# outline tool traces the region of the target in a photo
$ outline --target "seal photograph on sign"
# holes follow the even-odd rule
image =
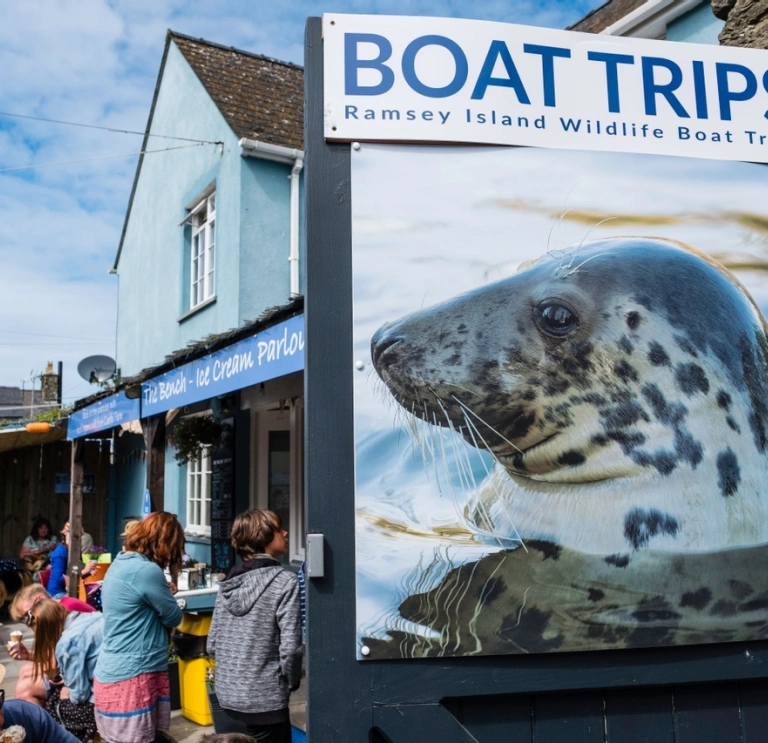
[[[704,163],[654,157],[660,176],[683,170],[694,191],[669,204],[662,195],[629,211],[628,161],[642,180],[644,168],[638,156],[558,153],[560,169],[573,169],[570,198],[587,199],[593,212],[577,208],[554,219],[558,231],[581,230],[578,241],[540,253],[518,247],[512,260],[505,259],[504,243],[539,229],[545,210],[510,179],[493,184],[503,192],[491,200],[475,200],[474,181],[440,189],[443,202],[469,202],[471,212],[498,211],[510,226],[488,257],[479,284],[469,289],[448,271],[418,274],[446,293],[448,283],[459,291],[432,304],[414,292],[415,303],[368,332],[371,371],[364,382],[381,414],[368,418],[362,386],[358,381],[358,608],[361,639],[375,658],[560,651],[754,639],[763,636],[768,622],[768,582],[758,569],[768,541],[765,494],[768,436],[768,343],[762,314],[744,284],[761,297],[765,224],[735,203],[725,225],[692,248],[680,239],[686,231],[695,239],[711,232],[706,201],[706,179],[751,171],[742,163]],[[386,434],[361,435],[367,426],[387,417],[403,435],[387,454],[400,475],[360,476],[372,441],[381,453]],[[511,172],[553,159],[554,152],[507,150]],[[398,587],[374,613],[364,586],[381,586],[387,576]],[[369,556],[389,540],[403,555],[387,567],[373,568]],[[421,210],[421,220],[452,221],[450,209]],[[548,195],[561,173],[524,188]],[[458,262],[477,262],[477,253],[455,246]],[[416,222],[406,230],[418,245],[427,226]],[[715,255],[739,270],[739,278],[710,256]],[[429,484],[416,483],[419,460]],[[468,153],[455,166],[466,174]]]

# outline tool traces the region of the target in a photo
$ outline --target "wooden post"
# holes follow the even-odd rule
[[[79,438],[72,441],[71,470],[71,485],[69,519],[70,529],[68,559],[68,570],[69,582],[67,592],[70,597],[78,597],[80,575],[82,566],[81,551],[83,488],[84,462],[84,455],[85,439]]]
[[[150,499],[152,511],[163,510],[164,502],[165,435],[165,412],[141,421],[147,454],[146,462],[147,466],[147,487],[150,493]]]

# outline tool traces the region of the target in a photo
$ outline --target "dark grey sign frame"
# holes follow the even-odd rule
[[[692,696],[698,741],[726,742],[768,739],[767,686],[759,680],[768,678],[768,643],[757,642],[574,653],[389,661],[356,661],[352,311],[352,263],[350,145],[324,142],[323,49],[321,18],[309,18],[306,26],[305,77],[305,112],[307,268],[305,393],[306,397],[306,507],[308,532],[325,535],[325,577],[307,581],[308,730],[310,743],[350,743],[362,741],[465,743],[477,740],[572,741],[599,740],[580,734],[574,717],[590,715],[590,728],[598,725],[600,741],[630,740],[626,733],[633,725],[641,736],[649,735],[653,721],[630,708],[624,724],[609,726],[602,713],[577,700],[584,691],[624,690],[647,706],[650,695],[667,695],[682,687]],[[553,718],[570,724],[562,736],[544,734],[543,726],[523,718],[512,724],[494,700],[509,709],[516,699],[546,694],[558,704]],[[692,740],[678,731],[689,724],[672,702],[668,737],[639,737],[631,740]],[[714,717],[719,704],[732,704],[735,726],[732,738],[720,717]],[[477,737],[468,724],[472,716],[483,718],[472,729],[495,723],[486,736]]]

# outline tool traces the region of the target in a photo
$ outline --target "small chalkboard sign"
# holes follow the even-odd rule
[[[211,555],[212,573],[228,573],[234,564],[234,552],[230,543],[231,529],[235,514],[235,472],[234,449],[234,419],[222,421],[226,424],[220,447],[213,452],[212,459],[211,504]]]

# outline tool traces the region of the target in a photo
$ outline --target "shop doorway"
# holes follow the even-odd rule
[[[278,514],[289,533],[290,552],[285,562],[300,563],[304,560],[305,538],[305,522],[303,500],[304,481],[303,470],[303,399],[297,398],[293,400],[286,400],[255,413],[255,450],[253,460],[256,464],[251,503],[253,507],[273,510]]]

